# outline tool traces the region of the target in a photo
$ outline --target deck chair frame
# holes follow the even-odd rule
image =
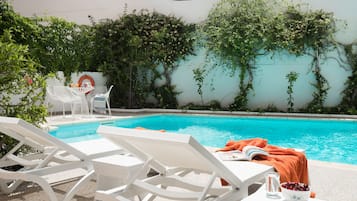
[[[257,181],[261,181],[267,172],[273,171],[273,168],[269,166],[247,162],[226,163],[210,152],[196,141],[192,136],[188,135],[158,132],[158,131],[130,129],[106,126],[100,126],[96,132],[124,149],[145,162],[142,171],[146,171],[150,168],[154,169],[158,172],[157,176],[141,179],[135,178],[135,174],[127,185],[104,191],[96,191],[96,198],[100,200],[131,200],[134,196],[149,195],[153,196],[147,200],[153,200],[156,196],[176,200],[204,200],[211,196],[216,200],[238,200],[248,196],[248,186]],[[192,172],[205,173],[208,179],[205,183],[197,185],[191,182],[185,182],[183,176]],[[225,180],[231,185],[218,187],[211,185],[216,181],[221,178]],[[167,190],[168,186],[184,188],[187,192]]]
[[[11,165],[17,164],[25,167],[17,171],[8,171],[0,168],[0,188],[1,192],[8,194],[12,192],[20,185],[22,181],[27,181],[37,183],[45,192],[51,201],[58,201],[55,194],[51,187],[52,184],[47,181],[43,176],[60,172],[76,169],[76,168],[85,170],[85,174],[72,188],[65,196],[63,200],[68,201],[78,192],[78,190],[90,180],[95,178],[95,175],[91,161],[94,158],[123,153],[118,147],[112,150],[108,149],[104,151],[89,155],[70,145],[50,135],[46,132],[39,128],[18,118],[4,117],[0,117],[0,132],[17,140],[19,142],[13,148],[0,159],[0,161],[3,165],[7,163]],[[40,157],[35,160],[29,160],[14,154],[22,145],[27,145],[41,152]]]

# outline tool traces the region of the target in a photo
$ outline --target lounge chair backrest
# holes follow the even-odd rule
[[[24,139],[28,142],[36,143],[40,146],[53,147],[58,147],[63,149],[81,159],[85,159],[86,155],[76,149],[56,138],[52,136],[46,132],[37,127],[18,118],[6,117],[0,117],[0,131],[5,134],[20,141]]]
[[[129,129],[116,127],[104,126],[100,126],[97,131],[97,132],[128,151],[140,158],[146,160],[149,158],[153,158],[155,160],[168,167],[179,167],[198,170],[208,172],[215,172],[218,176],[223,178],[233,185],[239,186],[241,182],[223,163],[199,143],[190,135],[169,133],[167,132],[163,133],[158,131],[148,130]],[[137,150],[142,152],[136,155]],[[142,155],[146,155],[146,158],[143,158]],[[135,147],[134,150],[131,146]]]

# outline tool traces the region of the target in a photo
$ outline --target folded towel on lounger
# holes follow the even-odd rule
[[[251,161],[259,163],[273,166],[280,175],[280,181],[282,182],[289,181],[300,182],[308,184],[308,169],[307,160],[305,154],[301,152],[288,148],[283,148],[271,145],[268,145],[267,140],[259,138],[253,138],[255,139],[250,139],[238,141],[228,141],[225,147],[217,151],[225,151],[238,150],[242,151],[243,147],[250,145],[260,147],[269,153],[268,157],[263,155],[257,156]]]

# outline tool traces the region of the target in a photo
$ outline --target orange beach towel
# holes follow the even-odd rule
[[[307,160],[305,154],[301,152],[295,151],[294,149],[277,147],[277,146],[268,145],[267,140],[259,138],[250,139],[238,141],[228,141],[225,147],[217,151],[223,151],[238,150],[242,151],[243,147],[249,145],[260,147],[269,153],[269,156],[258,156],[252,161],[254,162],[273,166],[280,175],[280,181],[283,182],[289,181],[300,182],[308,184],[308,171]]]
[[[151,129],[147,129],[143,127],[137,127],[134,129],[141,130],[149,130]],[[165,132],[167,131],[162,129],[160,130],[156,130],[161,132]]]

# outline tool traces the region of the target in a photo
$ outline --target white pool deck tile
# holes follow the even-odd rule
[[[357,179],[357,165],[352,165],[309,160],[309,172],[312,191],[316,192],[316,198],[327,201],[357,201],[356,193]],[[48,199],[42,190],[37,186],[29,184],[23,184],[18,190],[18,191],[10,195],[0,195],[0,200],[9,201],[47,201]],[[120,117],[116,116],[110,117],[106,116],[74,117],[67,117],[58,116],[54,117],[48,118],[48,124],[54,126],[59,124],[83,122],[84,121],[95,121],[102,120],[104,121],[128,117],[126,116]],[[82,201],[93,201],[96,187],[95,182],[92,182],[82,189],[74,198],[73,200]],[[70,189],[73,185],[74,181],[65,183],[54,186],[55,191],[59,199],[63,198],[64,193]],[[158,199],[162,201],[166,199]]]
[[[64,116],[60,115],[61,116],[54,116],[48,117],[46,118],[47,122],[44,126],[44,127],[53,128],[57,126],[58,125],[68,124],[72,124],[88,122],[102,121],[104,122],[113,121],[117,119],[119,119],[131,117],[130,115],[122,116],[118,116],[98,115],[68,115]]]

